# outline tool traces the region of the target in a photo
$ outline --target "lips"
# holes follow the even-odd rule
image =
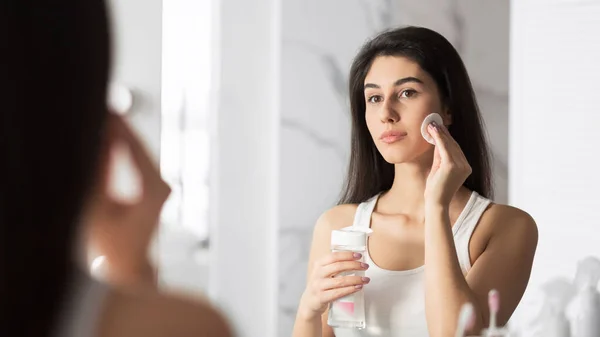
[[[402,140],[407,134],[404,132],[396,131],[390,130],[392,131],[387,131],[381,134],[380,139],[383,142],[389,144]]]

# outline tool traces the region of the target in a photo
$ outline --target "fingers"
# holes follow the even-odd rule
[[[167,184],[163,181],[158,168],[151,158],[146,148],[141,142],[139,138],[121,117],[116,115],[111,115],[111,122],[114,129],[114,134],[123,144],[129,148],[130,155],[140,175],[144,192],[153,195],[159,193],[162,195],[169,195],[170,189]]]
[[[368,264],[357,261],[338,261],[340,262],[335,262],[325,266],[321,267],[318,271],[318,277],[322,278],[326,278],[331,277],[343,272],[352,271],[359,271],[368,269]]]
[[[438,169],[441,165],[441,163],[440,150],[438,146],[435,146],[434,149],[434,154],[433,158],[432,169]]]
[[[334,252],[325,256],[325,257],[318,261],[317,264],[318,267],[326,266],[335,262],[346,261],[350,261],[357,260],[362,258],[362,254],[348,251],[344,251],[342,252]]]
[[[430,123],[429,130],[437,145],[435,150],[439,155],[442,162],[452,163],[457,165],[460,167],[470,167],[459,144],[453,138],[446,127],[442,125],[431,125]]]
[[[322,304],[327,304],[332,302],[345,296],[352,294],[361,290],[363,286],[345,286],[347,287],[332,289],[333,290],[324,291],[319,294],[319,302]]]
[[[315,271],[315,275],[319,278],[325,278],[330,277],[345,271],[360,270],[364,270],[368,268],[368,265],[359,261],[362,257],[362,254],[353,252],[334,252],[329,254],[316,262]]]
[[[341,277],[326,278],[321,281],[319,285],[319,290],[324,291],[341,288],[344,288],[354,286],[357,288],[362,288],[363,285],[370,282],[370,278],[366,277],[356,276],[339,276]]]
[[[367,269],[368,265],[359,261],[362,258],[361,254],[350,252],[334,252],[315,262],[315,267],[310,279],[307,289],[307,301],[311,306],[313,311],[321,313],[325,310],[326,306],[333,301],[361,290],[365,284],[369,283],[370,279],[368,277],[352,275],[331,277],[345,271],[358,271]]]
[[[451,134],[446,126],[442,125],[440,128],[440,133],[442,134],[446,141],[446,146],[448,150],[451,154],[455,154],[464,157],[463,154],[462,150],[459,145]]]
[[[450,155],[448,151],[448,142],[447,137],[441,129],[444,127],[432,122],[428,127],[429,133],[434,139],[436,146],[435,146],[442,160],[442,161],[446,161],[450,160]]]

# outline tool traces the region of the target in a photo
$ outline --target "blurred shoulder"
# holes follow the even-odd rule
[[[103,316],[101,322],[101,332],[99,336],[109,336],[113,337],[128,336],[134,337],[138,336],[151,337],[202,337],[206,336],[225,337],[233,336],[232,331],[222,312],[215,308],[206,300],[198,298],[194,299],[182,296],[163,294],[153,290],[133,292],[113,289],[107,299]]]

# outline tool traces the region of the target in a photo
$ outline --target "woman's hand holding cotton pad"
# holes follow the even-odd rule
[[[432,136],[429,134],[428,129],[428,125],[434,122],[439,125],[443,125],[443,120],[441,116],[437,113],[432,113],[427,116],[424,120],[421,126],[421,133],[423,138],[429,143],[435,146],[435,142]]]

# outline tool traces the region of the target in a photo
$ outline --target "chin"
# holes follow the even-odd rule
[[[427,152],[428,152],[428,148],[411,151],[405,149],[399,150],[401,149],[394,149],[390,148],[380,152],[385,161],[391,164],[399,164],[412,162],[419,161],[418,159]]]
[[[416,155],[412,153],[409,153],[397,151],[391,152],[393,151],[387,151],[387,153],[381,153],[385,161],[391,164],[399,164],[409,162],[415,159]]]

